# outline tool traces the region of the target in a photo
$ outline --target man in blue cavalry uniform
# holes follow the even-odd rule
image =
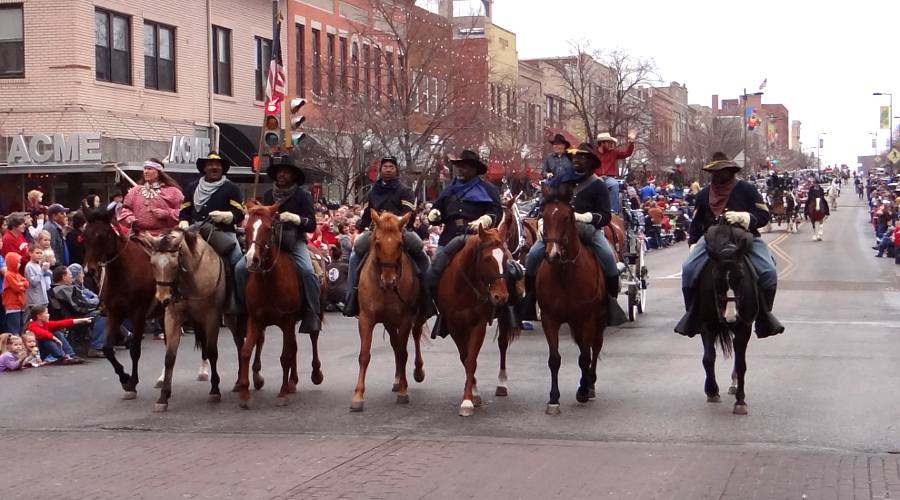
[[[761,239],[758,229],[769,223],[769,211],[756,187],[751,183],[735,178],[741,167],[722,153],[714,153],[712,162],[704,166],[703,170],[712,174],[712,183],[700,191],[694,216],[690,226],[688,242],[690,253],[682,268],[682,288],[687,312],[675,327],[675,332],[692,337],[699,332],[699,322],[694,305],[696,296],[696,282],[709,258],[704,237],[706,230],[713,225],[718,217],[724,215],[727,222],[738,225],[753,234],[754,238],[749,252],[749,258],[758,276],[758,285],[763,299],[756,321],[756,334],[760,338],[782,333],[785,329],[771,313],[775,298],[777,283],[777,273],[774,261],[765,242]]]
[[[465,149],[457,159],[450,160],[455,169],[456,176],[452,183],[441,192],[427,218],[431,225],[444,225],[438,244],[439,249],[426,276],[427,289],[432,299],[426,308],[426,318],[437,313],[433,300],[437,300],[437,291],[442,273],[453,257],[464,245],[466,235],[481,228],[488,229],[499,224],[502,217],[502,211],[498,188],[479,177],[487,172],[487,167],[475,152]],[[446,335],[443,331],[439,314],[433,330],[432,338],[437,334]]]
[[[362,216],[357,223],[357,229],[363,232],[356,238],[349,262],[348,281],[350,288],[347,292],[343,314],[349,318],[359,314],[359,307],[357,298],[359,269],[370,248],[372,233],[369,229],[372,223],[370,209],[374,209],[380,212],[389,212],[399,217],[407,213],[415,214],[415,194],[409,187],[400,182],[397,159],[393,157],[383,157],[380,163],[380,178],[373,187],[363,208]],[[414,232],[406,228],[403,233],[404,247],[416,263],[424,290],[425,275],[429,267],[429,259],[424,251],[422,239]],[[411,217],[409,225],[414,221]]]
[[[612,217],[610,205],[610,193],[603,180],[593,173],[600,164],[600,160],[589,143],[583,143],[576,149],[571,149],[573,168],[549,181],[553,185],[568,183],[574,183],[574,194],[571,202],[575,212],[575,219],[580,231],[590,230],[590,246],[604,273],[608,295],[607,324],[613,326],[623,324],[627,318],[616,300],[619,290],[619,272],[613,250],[606,238],[602,228],[610,223]],[[526,262],[525,282],[526,286],[523,315],[525,320],[536,320],[536,304],[535,283],[538,270],[545,253],[545,246],[542,240],[536,242],[530,249]]]
[[[243,308],[236,295],[233,273],[243,256],[236,232],[236,228],[243,220],[245,215],[243,209],[240,188],[226,177],[231,165],[229,161],[212,152],[208,157],[197,159],[196,166],[203,177],[189,185],[186,190],[179,217],[179,228],[186,230],[190,227],[197,229],[223,259],[227,259],[229,266],[227,274],[234,301],[229,308],[231,312],[236,312]]]
[[[314,231],[316,226],[313,198],[309,192],[301,187],[305,182],[305,175],[301,169],[295,165],[290,157],[273,157],[266,173],[275,185],[263,195],[263,205],[279,204],[278,217],[285,235],[282,241],[293,241],[292,248],[284,249],[290,253],[297,268],[305,302],[302,320],[299,333],[312,333],[321,330],[320,313],[320,281],[314,270],[310,254],[307,245],[306,234]],[[245,258],[236,271],[239,290],[245,290],[248,274]]]
[[[826,216],[830,216],[830,208],[826,200],[825,192],[816,179],[814,179],[809,190],[805,210],[805,215],[809,218],[811,207],[815,206],[815,200],[820,198],[820,202],[824,208],[824,212]]]

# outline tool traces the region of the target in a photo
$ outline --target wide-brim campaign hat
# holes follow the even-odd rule
[[[454,165],[473,165],[476,169],[476,175],[484,175],[487,171],[487,165],[483,162],[481,160],[478,154],[470,150],[463,150],[457,158],[450,157],[450,162]]]
[[[596,141],[598,144],[604,142],[611,142],[617,145],[618,141],[617,139],[613,137],[607,132],[602,132],[604,133],[601,133],[597,136]]]
[[[703,170],[708,172],[719,171],[729,169],[741,170],[741,165],[731,160],[717,160],[709,163],[703,166]]]
[[[566,149],[570,148],[571,147],[571,143],[561,134],[557,133],[549,142],[551,144],[564,144]]]
[[[204,168],[208,162],[213,161],[217,161],[221,163],[223,171],[223,175],[227,174],[232,164],[228,159],[222,157],[216,152],[211,152],[207,157],[201,158],[196,159],[196,166],[198,170],[201,174],[205,174]]]
[[[591,156],[599,164],[600,160],[595,151],[592,145],[588,143],[582,143],[576,148],[571,148],[567,150],[567,153],[572,156],[579,155],[579,154]]]
[[[305,173],[295,163],[289,156],[273,156],[271,158],[269,166],[267,167],[266,174],[272,182],[275,182],[278,171],[283,168],[291,169],[294,171],[296,184],[301,185],[305,184]]]

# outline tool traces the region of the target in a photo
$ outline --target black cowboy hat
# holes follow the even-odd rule
[[[558,133],[548,142],[551,144],[564,144],[566,149],[569,149],[571,146],[571,144],[562,134]]]
[[[210,161],[217,161],[221,163],[223,171],[223,175],[227,174],[232,164],[229,160],[219,155],[218,152],[210,152],[208,156],[203,158],[198,158],[196,161],[196,166],[198,170],[201,174],[205,174],[204,168],[206,164]]]
[[[577,148],[573,148],[567,149],[567,153],[572,156],[579,155],[587,155],[591,157],[599,164],[600,160],[591,144],[585,142],[580,144]]]
[[[487,171],[487,165],[482,162],[478,154],[470,150],[463,150],[460,154],[458,158],[450,158],[450,162],[456,165],[471,165],[476,167],[476,175],[484,175]]]
[[[270,158],[270,163],[266,171],[266,175],[270,178],[272,182],[275,182],[277,173],[281,168],[288,168],[293,170],[295,174],[295,181],[297,185],[301,185],[305,184],[305,174],[302,169],[299,168],[289,156],[274,156]]]

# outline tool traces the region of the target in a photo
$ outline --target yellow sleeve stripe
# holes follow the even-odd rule
[[[234,200],[230,200],[229,203],[232,206],[239,210],[242,210],[243,212],[243,206],[238,202]]]
[[[409,201],[404,200],[400,202],[403,205],[410,208],[411,210],[415,210],[416,208],[415,204]]]
[[[183,202],[180,207],[182,209],[184,209],[192,206],[192,202],[188,201],[189,202]]]
[[[768,212],[769,210],[768,206],[764,203],[756,203],[755,206],[760,209]]]

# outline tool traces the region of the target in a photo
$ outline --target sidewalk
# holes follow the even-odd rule
[[[264,499],[405,498],[452,499],[475,498],[571,499],[580,498],[691,499],[874,499],[900,497],[900,461],[899,456],[752,446],[699,446],[535,440],[443,439],[388,437],[130,432],[48,432],[0,433],[8,453],[0,483],[5,498],[113,498],[183,499],[218,498]]]

